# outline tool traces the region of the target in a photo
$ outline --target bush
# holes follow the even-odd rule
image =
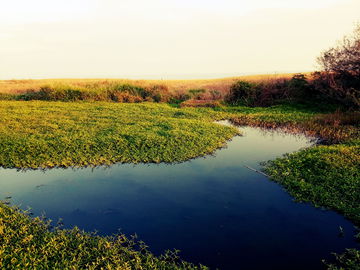
[[[58,100],[63,101],[76,101],[94,99],[95,97],[95,93],[91,93],[90,91],[79,89],[67,88],[63,86],[58,86],[54,87],[50,86],[42,86],[39,91],[29,90],[24,94],[17,97],[20,100],[39,100],[54,101]]]
[[[290,100],[301,102],[310,99],[315,98],[314,93],[311,86],[306,78],[307,77],[303,74],[295,74],[288,82],[287,89],[288,87],[288,96]]]
[[[204,89],[191,89],[189,90],[188,91],[188,92],[191,98],[196,100],[200,100],[204,98],[201,97],[206,93],[206,90]]]
[[[259,90],[258,85],[249,82],[243,81],[237,81],[237,82],[233,84],[230,88],[229,94],[227,95],[225,101],[232,105],[239,105],[254,106],[255,103],[259,94]]]
[[[169,103],[178,105],[183,102],[188,100],[192,98],[191,97],[190,94],[189,94],[184,91],[175,91],[171,96],[169,100]]]
[[[7,93],[0,93],[0,100],[14,100],[16,99],[16,95]]]
[[[326,82],[319,79],[308,80],[304,74],[296,74],[290,79],[278,79],[260,82],[256,84],[244,81],[239,81],[233,84],[230,89],[229,94],[226,96],[225,101],[232,105],[259,106],[271,106],[286,103],[309,104],[340,104],[336,98],[330,98],[330,93],[325,94],[323,89],[328,89]]]
[[[349,74],[344,74],[324,72],[314,72],[312,75],[313,78],[312,85],[315,91],[327,102],[332,103],[339,104],[345,107],[350,108],[359,109],[360,105],[360,77],[358,78],[347,75]]]
[[[360,23],[356,28],[352,36],[345,36],[338,46],[329,49],[323,52],[318,59],[318,63],[319,63],[323,71],[314,73],[315,81],[315,85],[318,91],[322,93],[332,100],[342,104],[348,107],[359,108],[360,106]]]
[[[170,100],[171,95],[166,85],[155,85],[145,89],[146,91],[146,95],[145,99],[147,98],[151,98],[153,101],[158,102],[169,102]]]
[[[80,101],[84,100],[89,101],[103,101],[126,102],[130,103],[148,101],[163,102],[167,102],[170,100],[171,96],[167,87],[163,85],[156,85],[146,88],[125,84],[109,83],[105,84],[67,85],[63,85],[59,84],[42,86],[39,91],[29,90],[24,94],[13,97],[19,100],[32,100],[61,101]]]

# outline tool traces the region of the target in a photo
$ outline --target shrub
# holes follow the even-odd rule
[[[359,108],[360,106],[360,24],[358,24],[352,36],[345,36],[341,42],[339,42],[338,46],[331,48],[323,52],[318,59],[318,62],[322,68],[322,72],[313,73],[317,81],[316,84],[318,90],[333,100],[346,106],[350,107]]]
[[[324,100],[331,103],[339,104],[348,108],[352,108],[357,109],[360,107],[360,78],[355,78],[346,74],[333,73],[325,72],[314,72],[312,75],[313,78],[312,85],[314,89],[322,98]]]
[[[286,79],[276,79],[272,80],[269,80],[265,82],[261,82],[258,86],[261,90],[256,101],[256,105],[259,106],[270,106],[289,100],[289,95],[287,90],[288,88],[288,80]]]
[[[258,85],[249,82],[243,81],[237,81],[237,82],[233,84],[230,88],[229,94],[227,95],[226,100],[226,101],[232,105],[242,105],[253,106],[257,98],[259,92]]]
[[[189,90],[188,91],[188,92],[191,98],[196,100],[200,100],[202,99],[202,95],[206,93],[206,90],[204,89],[191,89]]]
[[[177,105],[181,103],[190,99],[191,99],[191,96],[187,93],[184,91],[175,91],[171,96],[169,100],[169,103],[173,104],[177,104]]]
[[[155,85],[145,89],[146,91],[146,97],[144,98],[148,98],[151,97],[153,101],[158,102],[169,102],[171,95],[167,86],[165,85]]]
[[[41,87],[39,91],[29,90],[24,94],[19,96],[18,99],[23,100],[41,100],[54,101],[58,100],[63,101],[75,101],[86,100],[95,98],[95,93],[92,93],[89,91],[81,89],[65,88],[67,87],[61,86],[45,86]]]
[[[221,91],[215,90],[210,90],[209,93],[211,97],[211,99],[215,100],[219,100],[222,99],[223,96],[222,95]]]
[[[29,90],[23,94],[15,97],[19,100],[36,100],[57,101],[55,100],[64,101],[80,101],[84,100],[91,101],[104,101],[125,102],[129,103],[146,101],[167,102],[170,100],[170,94],[167,87],[162,85],[157,85],[146,88],[125,84],[106,83],[101,85],[97,84],[88,84],[75,86],[61,85],[53,85],[41,86],[39,91]]]
[[[299,101],[299,102],[308,100],[310,98],[314,98],[313,94],[314,94],[310,85],[304,74],[295,74],[288,82],[287,89],[288,87],[288,95],[291,100],[295,101]]]
[[[14,100],[16,99],[16,95],[7,93],[0,93],[0,100]]]

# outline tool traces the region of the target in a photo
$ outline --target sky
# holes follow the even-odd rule
[[[255,74],[312,71],[317,69],[316,59],[322,51],[332,46],[346,34],[351,34],[355,24],[360,21],[360,0],[154,0],[0,0],[0,79],[59,78],[145,78],[164,79],[211,78],[251,74]]]

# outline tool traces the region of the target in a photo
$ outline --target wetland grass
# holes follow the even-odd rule
[[[210,153],[222,146],[229,139],[238,133],[237,129],[214,124],[214,120],[231,119],[235,124],[256,126],[296,133],[301,132],[322,138],[323,144],[291,154],[267,163],[264,169],[271,179],[282,185],[295,199],[334,210],[344,215],[356,224],[360,225],[360,168],[359,113],[355,111],[346,113],[327,111],[301,106],[280,105],[265,108],[255,107],[177,108],[164,104],[147,103],[132,104],[100,102],[0,101],[0,166],[7,168],[36,168],[93,166],[118,162],[136,163],[141,162],[179,162]],[[106,265],[107,269],[201,269],[176,259],[180,264],[173,264],[174,260],[163,257],[157,258],[147,252],[139,253],[127,244],[123,247],[114,238],[110,239],[81,232],[77,229],[52,231],[37,218],[33,219],[25,215],[19,210],[3,204],[0,207],[1,260],[2,266],[18,262],[19,266],[52,265],[54,269],[66,267],[77,269],[98,265]],[[338,264],[328,265],[329,269],[355,269],[360,263],[360,255],[358,250],[352,249],[337,257]],[[31,256],[36,248],[37,252],[34,261]],[[88,258],[79,260],[81,264],[75,264],[79,258]],[[102,247],[110,246],[110,252]]]
[[[57,228],[51,228],[49,221],[38,217],[30,218],[28,211],[23,211],[17,208],[0,203],[0,269],[88,269],[149,270],[171,269],[172,270],[203,270],[207,269],[206,267],[185,262],[180,259],[177,251],[168,251],[162,255],[156,256],[149,252],[145,244],[133,238],[128,238],[122,234],[106,237],[102,237],[92,233],[87,233],[76,228],[69,230]]]
[[[75,103],[32,101],[28,102],[18,101],[0,101],[0,166],[6,168],[30,169],[60,167],[75,167],[105,165],[120,163],[179,162],[211,153],[222,145],[239,132],[234,128],[219,125],[212,122],[223,118],[225,114],[207,110],[191,109],[180,110],[165,104],[144,103],[140,104],[110,103]]]

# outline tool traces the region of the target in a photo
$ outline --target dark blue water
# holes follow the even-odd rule
[[[117,165],[107,168],[73,170],[69,169],[55,169],[44,172],[38,171],[19,172],[15,170],[4,169],[0,170],[0,197],[12,196],[12,203],[19,204],[25,209],[29,205],[37,216],[44,212],[48,217],[56,221],[61,217],[68,228],[75,225],[89,231],[97,230],[101,234],[112,234],[121,231],[129,235],[135,233],[150,246],[151,251],[158,254],[167,249],[181,249],[183,258],[190,261],[207,265],[213,268],[228,269],[322,269],[321,259],[332,259],[331,252],[342,252],[344,248],[355,247],[353,225],[341,216],[333,212],[315,208],[308,204],[297,203],[277,184],[268,180],[265,176],[248,169],[244,165],[259,169],[259,163],[311,145],[309,138],[266,132],[252,128],[241,128],[245,136],[236,137],[229,143],[227,148],[217,151],[215,155],[175,165]],[[346,231],[343,237],[339,237],[339,225]]]

